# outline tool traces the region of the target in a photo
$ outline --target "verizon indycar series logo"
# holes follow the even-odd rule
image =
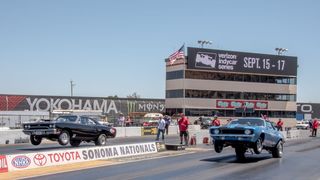
[[[23,168],[27,168],[31,163],[31,161],[29,157],[22,155],[21,156],[17,156],[11,160],[13,161],[11,162],[14,167],[17,168],[21,169]]]
[[[196,55],[196,61],[195,65],[196,67],[205,68],[216,68],[216,58],[217,54],[215,53],[199,52]]]
[[[43,166],[47,163],[47,159],[45,155],[43,154],[36,154],[33,159],[34,163],[38,166]]]

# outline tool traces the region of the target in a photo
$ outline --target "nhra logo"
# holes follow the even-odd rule
[[[12,159],[12,162],[11,162],[14,167],[17,168],[25,168],[29,166],[31,162],[30,158],[26,156],[22,155],[23,156],[18,156]]]
[[[33,159],[34,163],[38,166],[43,166],[47,163],[47,159],[45,155],[41,154],[36,154]]]

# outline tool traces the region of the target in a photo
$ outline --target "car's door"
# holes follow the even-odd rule
[[[96,126],[92,125],[92,120],[89,120],[89,118],[84,116],[81,116],[80,119],[79,132],[79,137],[83,138],[81,139],[89,140],[93,138],[93,132],[95,132],[95,127]]]
[[[277,135],[277,131],[273,126],[271,123],[271,122],[266,121],[266,129],[267,129],[266,133],[266,137],[268,137],[268,146],[271,147],[275,146],[276,137]]]

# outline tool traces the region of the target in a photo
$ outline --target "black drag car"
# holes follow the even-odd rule
[[[93,141],[97,145],[106,145],[107,138],[114,138],[116,135],[116,129],[110,126],[104,125],[100,123],[96,120],[92,118],[86,116],[72,115],[64,115],[59,117],[53,121],[45,121],[41,122],[27,123],[23,124],[23,132],[28,135],[30,135],[31,144],[35,145],[39,145],[44,137],[45,138],[54,141],[58,141],[60,145],[66,146],[69,142],[71,146],[79,146],[82,141],[90,142]]]

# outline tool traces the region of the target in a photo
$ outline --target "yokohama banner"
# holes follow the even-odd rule
[[[87,148],[68,149],[56,151],[51,151],[32,153],[25,154],[7,155],[8,166],[3,167],[7,167],[7,171],[12,171],[43,167],[58,165],[80,162],[90,161],[94,160],[105,159],[109,159],[123,157],[134,156],[154,153],[158,152],[158,148],[155,142],[150,143],[130,144],[125,145],[107,146],[103,146]],[[1,156],[0,157],[0,163],[1,161]]]
[[[40,96],[18,95],[0,95],[0,111],[42,111],[51,112],[54,110],[99,110],[106,114],[120,114],[118,113],[128,114],[132,112],[164,112],[164,100],[160,99],[145,99],[115,98],[93,97],[81,97],[59,96]]]

